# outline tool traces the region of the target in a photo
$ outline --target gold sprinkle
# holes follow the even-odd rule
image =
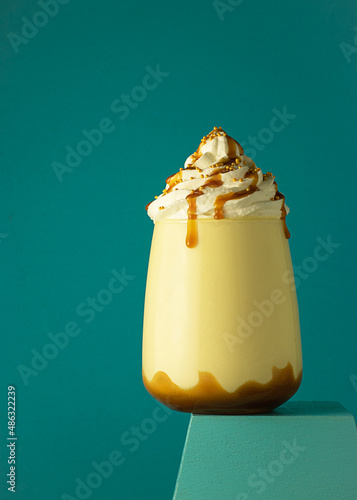
[[[202,178],[204,178],[204,175],[202,174],[199,176]]]
[[[246,191],[250,191],[250,188],[246,188]]]
[[[165,207],[164,206],[160,206],[159,209],[160,210],[164,209]]]
[[[190,180],[194,179],[192,178],[194,177],[190,177]]]
[[[184,169],[181,167],[180,170],[181,171]]]
[[[159,198],[157,197],[159,196],[155,196],[155,199]]]
[[[236,181],[238,180],[235,178],[233,178],[234,183]]]
[[[239,182],[243,182],[243,179],[241,178],[240,177]]]
[[[207,174],[206,173],[205,178],[208,178],[210,176]]]

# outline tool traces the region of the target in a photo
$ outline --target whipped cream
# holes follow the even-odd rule
[[[252,159],[245,155],[242,146],[223,131],[221,127],[215,127],[213,131],[203,138],[196,152],[189,156],[185,162],[184,167],[166,180],[166,186],[162,194],[147,206],[148,215],[155,223],[165,219],[177,219],[182,220],[210,218],[236,218],[245,216],[282,218],[285,222],[285,217],[289,210],[286,206],[284,196],[278,191],[274,176],[269,172],[265,174],[255,164]]]

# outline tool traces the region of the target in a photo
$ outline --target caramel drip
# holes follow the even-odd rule
[[[182,181],[182,170],[180,170],[180,171],[170,176],[166,179],[166,183],[169,187],[166,191],[165,195],[166,194],[172,191],[176,186],[178,184]]]
[[[226,137],[228,144],[228,149],[229,147],[228,154],[228,155],[230,159],[234,159],[237,158],[236,150],[236,146],[238,146],[239,153],[240,155],[244,155],[244,151],[242,147],[236,140],[231,137],[227,135]]]
[[[186,246],[189,248],[194,248],[197,244],[198,240],[197,227],[197,223],[196,218],[197,220],[196,207],[196,198],[204,193],[199,190],[195,190],[186,197],[189,206],[187,212],[188,218],[187,223]]]
[[[214,211],[215,209],[214,218],[217,219],[223,219],[224,217],[223,211],[225,203],[228,201],[236,199],[241,199],[254,193],[254,192],[260,190],[257,186],[258,178],[258,173],[254,171],[250,171],[245,174],[244,178],[251,178],[252,180],[249,187],[245,191],[235,192],[231,192],[221,195],[217,196],[214,205]]]
[[[165,372],[157,371],[150,382],[143,372],[143,381],[146,388],[151,395],[167,406],[178,411],[206,414],[238,414],[261,413],[271,411],[290,399],[300,386],[302,375],[302,369],[295,379],[293,367],[289,361],[285,368],[280,369],[275,366],[272,367],[272,379],[264,384],[250,380],[240,386],[233,392],[229,392],[224,389],[211,372],[198,372],[199,378],[197,385],[189,389],[183,389],[173,382]]]
[[[244,175],[244,179],[250,178],[251,180],[252,178],[252,182],[251,182],[249,187],[252,189],[252,188],[256,188],[259,177],[257,172],[253,171],[249,171]]]
[[[286,221],[286,217],[287,213],[285,205],[285,196],[281,193],[278,191],[278,187],[276,182],[273,183],[276,187],[276,193],[274,199],[275,200],[282,199],[281,216],[284,234],[287,240],[288,239],[289,239],[291,235],[287,227]]]
[[[202,187],[208,187],[215,188],[220,187],[223,183],[223,181],[221,179],[221,173],[214,173],[209,176],[208,180],[204,183]]]
[[[240,199],[250,195],[253,192],[249,190],[250,191],[234,192],[230,192],[223,195],[221,195],[217,196],[214,205],[214,211],[215,209],[214,218],[217,219],[222,219],[224,218],[223,209],[226,202],[235,199]]]

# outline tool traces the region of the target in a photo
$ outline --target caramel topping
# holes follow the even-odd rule
[[[197,228],[197,223],[196,218],[197,220],[196,207],[196,198],[204,193],[199,190],[192,191],[186,198],[188,205],[187,215],[188,215],[187,227],[186,242],[187,247],[192,248],[196,246],[198,241]]]
[[[233,415],[266,412],[278,407],[292,397],[299,387],[302,377],[302,370],[295,376],[292,366],[289,361],[285,368],[280,369],[275,366],[272,367],[272,379],[265,384],[250,380],[241,385],[233,392],[227,392],[221,385],[213,374],[207,371],[199,373],[199,380],[196,386],[188,389],[183,389],[172,381],[164,371],[157,371],[152,379],[148,380],[143,371],[143,382],[149,393],[168,407],[179,411],[206,414],[229,414]]]
[[[166,184],[170,185],[169,186],[165,193],[166,194],[172,191],[175,186],[180,182],[182,182],[182,170],[180,170],[180,171],[170,176],[166,179]]]
[[[236,150],[236,146],[238,146],[239,153],[240,155],[244,155],[244,151],[241,145],[231,137],[227,135],[226,137],[227,139],[229,149],[228,154],[229,158],[234,159],[238,158],[237,157]]]
[[[249,191],[233,192],[225,193],[227,194],[217,196],[214,205],[214,211],[215,209],[214,218],[217,219],[222,219],[224,218],[223,209],[226,202],[231,200],[244,198],[245,197],[251,195],[251,193],[257,190],[257,188],[249,189]]]
[[[252,179],[252,182],[251,182],[249,187],[251,188],[255,188],[257,185],[258,179],[258,175],[257,170],[247,172],[244,176],[244,179]]]
[[[221,173],[213,173],[203,185],[202,187],[208,187],[215,188],[220,187],[223,183],[223,181],[221,179]]]
[[[246,179],[250,179],[248,186],[238,186],[244,188],[238,192],[231,192],[216,196],[214,204],[214,219],[220,219],[224,218],[224,207],[227,202],[231,200],[238,200],[254,193],[259,190],[258,185],[259,175],[262,175],[264,181],[271,176],[275,179],[271,172],[264,174],[260,174],[261,171],[252,160],[243,160],[244,151],[241,145],[231,137],[226,134],[222,127],[215,127],[212,131],[202,139],[198,148],[190,157],[190,162],[185,169],[190,170],[197,170],[197,173],[193,173],[189,180],[200,179],[205,179],[205,181],[198,189],[192,190],[190,194],[186,197],[188,204],[187,215],[188,213],[186,245],[191,248],[197,246],[197,227],[196,198],[203,194],[204,188],[218,188],[224,184],[222,177],[225,173],[232,172],[237,177],[230,177],[234,183],[238,181],[241,183]],[[225,136],[228,145],[227,160],[218,162],[209,166],[211,170],[209,174],[203,174],[201,169],[195,166],[195,162],[202,156],[202,147],[208,142],[219,136]],[[183,182],[183,170],[181,167],[179,171],[166,179],[166,188],[162,191],[164,196],[173,190],[177,190],[179,183]],[[276,182],[274,182],[276,188],[276,192],[273,200],[282,200],[281,213],[281,218],[285,237],[289,238],[290,234],[287,228],[285,219],[287,214],[284,195],[278,191]],[[238,170],[243,166],[250,166],[242,179]],[[158,210],[163,210],[165,206],[160,206]],[[145,207],[147,211],[152,202]]]
[[[273,183],[276,187],[276,194],[273,200],[277,200],[282,199],[281,216],[285,238],[288,239],[290,238],[290,233],[287,227],[286,221],[286,217],[287,213],[285,205],[285,197],[282,193],[278,191],[278,187],[276,182]]]
[[[240,199],[250,195],[260,189],[257,187],[258,177],[258,173],[253,170],[247,172],[243,178],[248,178],[252,179],[252,180],[249,186],[245,191],[235,192],[230,192],[223,195],[219,195],[216,199],[214,205],[215,210],[214,217],[216,219],[220,219],[224,218],[223,210],[226,202],[235,199]],[[240,182],[244,181],[240,178]]]

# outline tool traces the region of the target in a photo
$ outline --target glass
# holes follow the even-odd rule
[[[187,220],[165,220],[155,224],[148,271],[145,304],[143,342],[143,381],[149,393],[164,404],[178,411],[213,414],[241,414],[267,412],[281,405],[295,393],[300,385],[302,373],[302,357],[298,310],[289,246],[281,219],[244,217],[237,219],[197,219],[198,245],[192,249],[185,246]]]

